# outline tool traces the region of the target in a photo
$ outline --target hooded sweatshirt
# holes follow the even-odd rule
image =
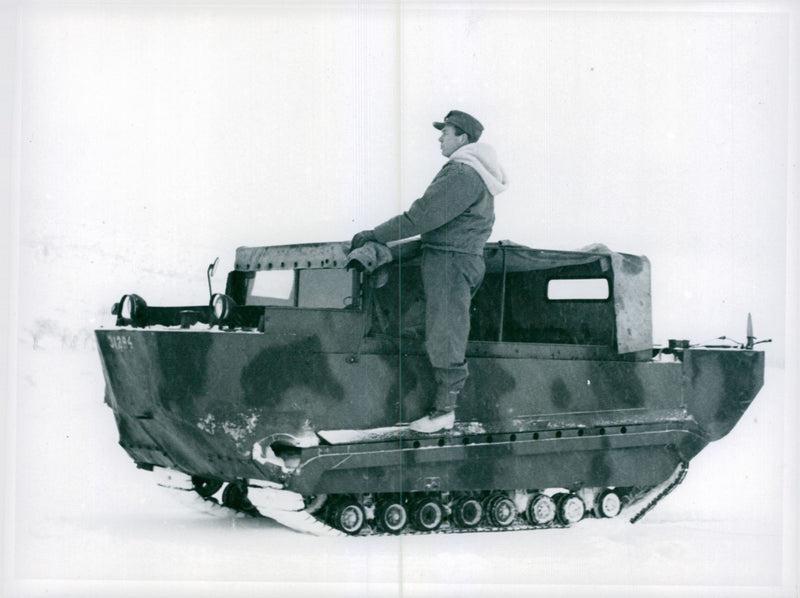
[[[483,256],[483,248],[491,233],[494,220],[494,196],[505,190],[509,184],[492,147],[483,143],[472,143],[463,146],[454,152],[427,188],[423,196],[416,200],[407,211],[386,221],[374,229],[377,240],[382,243],[420,235],[423,247]]]

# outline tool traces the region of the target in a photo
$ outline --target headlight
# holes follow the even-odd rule
[[[133,307],[133,302],[130,295],[125,295],[121,301],[121,305],[119,315],[124,319],[128,320],[132,319]]]
[[[117,313],[118,317],[126,323],[133,323],[142,317],[144,308],[146,308],[146,302],[139,296],[135,294],[127,294],[122,297],[119,303],[119,307]]]
[[[212,310],[212,324],[222,325],[228,318],[236,305],[235,301],[230,297],[224,294],[218,293],[213,295],[210,302]]]

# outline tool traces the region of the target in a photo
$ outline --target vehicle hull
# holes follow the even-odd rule
[[[123,448],[143,467],[160,466],[218,480],[255,479],[276,482],[303,495],[378,492],[461,491],[527,488],[652,486],[668,478],[678,465],[692,459],[706,444],[727,434],[763,384],[764,353],[740,349],[688,349],[655,359],[640,355],[618,356],[605,347],[471,342],[468,350],[469,380],[459,399],[456,428],[444,434],[418,435],[396,425],[423,415],[435,390],[433,376],[421,342],[407,339],[361,338],[361,312],[267,308],[264,331],[241,331],[120,328],[96,331],[106,382],[106,400],[114,411]],[[276,447],[293,446],[292,461],[263,457],[274,442]],[[358,431],[383,430],[371,436]]]

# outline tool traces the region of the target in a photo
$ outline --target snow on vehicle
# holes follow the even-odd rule
[[[585,517],[614,517],[624,510],[637,520],[682,480],[690,460],[710,442],[722,438],[731,430],[763,385],[764,359],[748,323],[747,342],[697,346],[678,338],[662,348],[652,346],[650,262],[644,257],[615,253],[600,245],[573,252],[538,250],[507,242],[486,244],[486,277],[472,304],[468,361],[471,374],[460,397],[455,429],[435,434],[417,434],[403,424],[423,415],[436,385],[424,349],[424,301],[419,272],[419,241],[391,246],[391,261],[382,265],[349,263],[344,243],[239,248],[224,294],[212,294],[209,304],[156,308],[130,293],[113,306],[116,328],[96,330],[106,383],[106,401],[114,411],[122,446],[139,467],[158,473],[159,483],[208,502],[275,519],[297,530],[354,534],[508,529],[573,525]]]

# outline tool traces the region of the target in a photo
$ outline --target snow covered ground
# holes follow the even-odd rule
[[[36,350],[26,334],[19,343],[15,438],[6,496],[13,523],[6,531],[4,558],[7,584],[2,596],[164,596],[168,595],[403,596],[542,595],[547,596],[794,595],[795,514],[793,440],[785,423],[796,419],[780,368],[768,368],[765,386],[738,426],[725,438],[713,444],[692,461],[686,481],[636,526],[624,520],[587,520],[570,529],[499,533],[360,538],[321,538],[297,534],[271,521],[196,513],[170,499],[147,472],[138,470],[119,446],[112,412],[103,402],[103,384],[98,355],[89,337],[66,342],[51,335]]]

